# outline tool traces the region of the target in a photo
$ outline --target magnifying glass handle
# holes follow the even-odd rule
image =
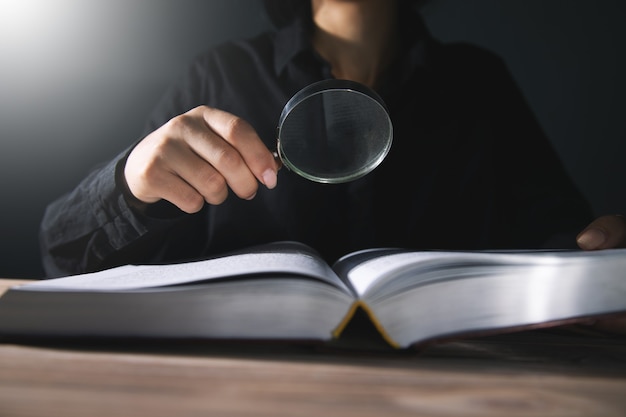
[[[279,170],[283,167],[283,163],[281,159],[278,151],[273,151],[272,154],[277,164],[278,170]]]

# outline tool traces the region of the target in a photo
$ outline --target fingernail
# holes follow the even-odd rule
[[[262,178],[264,185],[269,189],[271,189],[275,188],[277,181],[277,177],[276,172],[270,169],[268,169],[262,174]]]
[[[577,242],[581,248],[590,250],[591,249],[596,249],[600,247],[604,243],[606,239],[606,234],[602,230],[593,228],[585,231],[578,237]]]

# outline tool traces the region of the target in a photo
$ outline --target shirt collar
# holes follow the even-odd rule
[[[276,74],[280,74],[290,62],[296,58],[301,53],[312,48],[310,40],[310,35],[312,31],[311,24],[303,15],[295,19],[292,23],[278,31],[276,35],[275,46],[274,66]]]
[[[428,62],[428,45],[433,41],[421,16],[413,10],[400,10],[400,22],[403,41],[400,54],[403,58],[404,63],[409,65],[405,69],[408,73],[419,66],[426,66]],[[312,29],[308,16],[300,16],[290,24],[280,29],[276,34],[275,43],[274,68],[278,75],[287,67],[287,65],[303,52],[308,51],[316,55],[312,48],[310,37]]]

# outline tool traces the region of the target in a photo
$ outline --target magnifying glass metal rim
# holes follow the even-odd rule
[[[352,181],[362,177],[374,170],[385,158],[390,150],[393,139],[393,128],[386,105],[382,99],[376,92],[361,84],[350,80],[334,79],[327,79],[312,84],[302,89],[291,98],[284,107],[280,117],[277,132],[277,155],[284,166],[301,176],[309,180],[320,183],[334,184]],[[323,176],[311,174],[302,170],[292,163],[284,152],[281,142],[281,131],[283,124],[295,107],[303,101],[308,99],[318,94],[329,92],[330,91],[342,91],[360,94],[372,100],[379,106],[387,117],[387,121],[389,128],[388,140],[384,149],[380,152],[378,156],[360,169],[343,176]]]

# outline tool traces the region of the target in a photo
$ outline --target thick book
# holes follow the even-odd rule
[[[324,262],[312,248],[296,242],[278,242],[203,260],[163,265],[128,265],[97,272],[32,282],[10,288],[0,299],[0,336],[37,337],[132,338],[294,341],[334,342],[340,337],[355,315],[364,313],[385,341],[392,347],[403,348],[440,340],[568,323],[593,317],[626,312],[626,248],[591,252],[571,250],[555,251],[424,251],[388,248],[364,250],[345,255],[332,266]]]

